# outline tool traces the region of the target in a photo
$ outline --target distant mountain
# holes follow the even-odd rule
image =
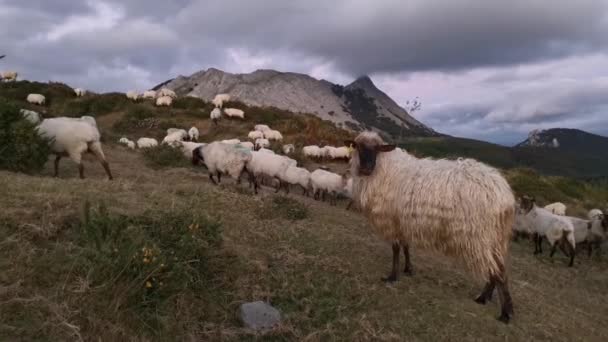
[[[556,128],[545,130],[535,130],[530,133],[528,139],[516,145],[516,147],[546,147],[553,148],[559,151],[595,156],[604,158],[608,158],[608,137],[597,135],[580,130],[574,129]]]
[[[168,87],[183,96],[194,96],[209,101],[218,93],[228,93],[234,99],[253,106],[268,107],[275,107],[298,113],[309,113],[333,122],[340,127],[353,130],[374,129],[395,137],[406,136],[440,136],[434,130],[419,122],[387,95],[376,87],[368,76],[363,76],[346,86],[337,85],[325,80],[318,80],[307,75],[302,74],[269,70],[260,70],[247,74],[234,74],[212,68],[195,73],[190,76],[181,76],[158,85],[153,88]]]

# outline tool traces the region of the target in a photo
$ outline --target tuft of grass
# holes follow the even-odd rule
[[[306,219],[309,215],[309,208],[297,200],[284,196],[273,196],[271,201],[265,201],[258,214],[261,219],[273,219],[280,218],[295,221]]]
[[[160,145],[150,148],[143,149],[143,155],[145,159],[148,166],[155,169],[160,169],[172,167],[188,167],[189,165],[187,161],[179,150],[170,146],[166,144],[158,144]]]

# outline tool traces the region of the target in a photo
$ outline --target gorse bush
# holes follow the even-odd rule
[[[157,169],[172,167],[185,167],[189,166],[189,162],[184,156],[178,148],[174,148],[166,144],[161,144],[154,147],[143,149],[143,154],[146,160],[146,163],[149,167]]]
[[[27,173],[39,171],[43,168],[51,151],[51,140],[42,137],[37,133],[36,125],[24,119],[18,108],[5,100],[0,99],[0,169]]]
[[[263,219],[283,218],[294,221],[306,219],[309,214],[307,206],[296,200],[285,196],[274,196],[271,201],[265,201],[260,211],[258,211],[258,216]]]

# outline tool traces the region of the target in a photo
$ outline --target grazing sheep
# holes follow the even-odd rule
[[[603,216],[603,212],[599,209],[593,209],[588,212],[588,218],[589,220],[593,220],[595,218],[600,218]]]
[[[294,152],[295,150],[295,146],[292,144],[285,144],[287,145],[283,145],[282,149],[284,154],[290,154]]]
[[[157,140],[153,138],[149,138],[143,137],[137,140],[137,147],[141,149],[142,148],[149,148],[157,146],[158,144]]]
[[[530,237],[533,233],[532,227],[528,223],[528,221],[525,216],[525,212],[521,208],[520,206],[516,206],[515,215],[513,227],[513,240],[516,241],[521,237]]]
[[[222,108],[224,102],[230,101],[230,95],[228,94],[217,94],[212,101],[212,105],[213,103],[216,108]]]
[[[605,219],[603,215],[596,215],[590,220],[586,220],[574,217],[566,216],[572,223],[574,228],[574,235],[576,244],[586,244],[588,252],[588,256],[591,257],[594,244],[599,253],[602,243],[606,237],[607,229]]]
[[[270,142],[266,139],[256,139],[255,142],[255,147],[256,149],[265,148],[270,146]]]
[[[294,166],[291,161],[282,156],[274,154],[255,151],[251,151],[252,156],[251,160],[247,165],[247,170],[249,171],[250,179],[250,184],[253,183],[254,187],[254,193],[257,194],[257,190],[259,187],[259,181],[260,176],[264,176],[278,180],[279,184],[275,192],[279,192],[281,185],[281,181],[280,177],[289,166]]]
[[[262,133],[264,134],[264,138],[270,140],[282,140],[283,138],[282,134],[279,131],[275,130],[269,130]]]
[[[168,144],[172,145],[175,142],[185,141],[188,136],[188,132],[182,129],[171,129],[171,128],[167,130],[168,134],[165,137],[162,142],[164,144]]]
[[[136,91],[129,91],[126,93],[126,97],[131,100],[135,102],[137,102],[142,95],[141,95]]]
[[[240,140],[238,139],[228,139],[220,141],[221,143],[231,145],[235,145],[240,143]]]
[[[238,185],[240,182],[241,174],[246,171],[246,166],[252,159],[252,152],[246,150],[241,148],[236,148],[232,145],[225,144],[220,142],[212,142],[212,143],[193,149],[192,164],[197,165],[200,161],[208,168],[210,180],[215,184],[221,183],[221,174],[228,174],[233,178],[237,180]],[[217,175],[217,182],[214,180],[213,175]]]
[[[521,200],[520,207],[523,211],[525,223],[529,226],[534,236],[535,248],[534,254],[542,254],[542,240],[545,236],[552,248],[550,255],[552,257],[558,245],[566,255],[570,256],[570,260],[569,267],[573,266],[575,254],[576,243],[574,233],[574,227],[571,220],[566,217],[552,213],[551,211],[536,206],[534,198],[524,196]]]
[[[27,120],[34,124],[39,124],[41,120],[41,118],[39,114],[37,112],[25,109],[21,109],[20,112],[24,117]]]
[[[1,73],[0,74],[0,80],[5,81],[16,81],[18,76],[18,73],[14,71],[5,71]]]
[[[342,192],[346,185],[348,180],[346,176],[337,174],[321,169],[317,169],[311,173],[310,178],[311,184],[313,191],[313,195],[315,199],[322,199],[327,193],[330,197],[330,204],[336,205],[337,195]]]
[[[74,92],[77,97],[81,97],[85,95],[86,95],[87,91],[84,89],[80,88],[76,88],[75,87]]]
[[[44,119],[38,127],[38,132],[43,136],[53,139],[52,151],[56,156],[54,166],[54,176],[58,177],[58,170],[60,159],[64,156],[68,156],[78,165],[80,178],[84,180],[84,167],[81,160],[83,152],[88,152],[93,153],[102,165],[109,179],[113,179],[108,163],[105,158],[100,141],[101,135],[96,125],[91,124],[91,117],[75,118],[61,117]]]
[[[45,103],[45,96],[40,94],[29,94],[26,99],[29,103],[40,105],[44,105]]]
[[[207,145],[203,143],[190,142],[186,141],[182,141],[174,144],[174,147],[179,148],[183,154],[187,159],[192,160],[193,156],[193,152],[196,148]]]
[[[239,144],[243,147],[249,150],[254,150],[254,144],[251,142],[240,142]]]
[[[189,129],[188,134],[190,141],[198,141],[199,137],[199,130],[195,127],[194,126]]]
[[[264,137],[264,133],[259,131],[250,131],[248,134],[248,138],[255,141],[255,140],[259,139],[263,139]]]
[[[215,108],[211,111],[210,116],[210,118],[213,122],[216,126],[221,117],[221,111],[219,108]]]
[[[465,163],[446,160],[419,159],[403,151],[395,151],[395,145],[387,145],[376,132],[361,132],[354,141],[346,142],[346,146],[351,146],[356,150],[351,157],[351,173],[353,177],[353,201],[369,220],[376,232],[392,243],[393,259],[393,269],[385,281],[396,281],[400,247],[404,250],[406,261],[405,273],[412,273],[408,249],[411,244],[432,249],[459,260],[476,276],[487,281],[486,286],[476,302],[484,305],[491,297],[493,290],[497,287],[502,306],[499,321],[508,322],[513,314],[512,300],[508,288],[506,263],[514,216],[515,200],[509,185],[498,171],[484,164],[472,160]]]
[[[322,151],[320,147],[316,145],[311,145],[309,146],[304,146],[302,150],[304,155],[308,157],[314,158],[318,158],[322,157]]]
[[[566,207],[563,203],[559,202],[556,202],[545,206],[544,208],[552,213],[557,215],[564,216],[566,215]]]
[[[167,88],[163,88],[158,91],[157,90],[156,97],[158,97],[158,98],[166,96],[176,99],[177,97],[176,93],[174,91]]]
[[[131,149],[135,149],[135,143],[127,138],[125,137],[123,137],[119,139],[119,143],[126,145],[127,147]]]
[[[258,124],[254,126],[254,130],[256,131],[265,132],[271,130],[269,126],[262,124]]]
[[[350,149],[347,147],[343,146],[343,147],[332,148],[329,152],[329,153],[328,157],[332,159],[349,159],[350,155]]]
[[[142,98],[147,99],[155,99],[156,97],[156,91],[152,90],[146,90],[148,91],[144,91],[142,95]]]
[[[156,100],[156,106],[171,106],[172,104],[173,98],[168,96],[161,96],[163,97],[158,97]]]
[[[299,185],[303,190],[303,195],[307,196],[309,191],[311,174],[308,170],[295,166],[289,166],[279,177],[285,186],[286,192],[289,195],[289,185]]]
[[[227,108],[225,109],[224,110],[224,114],[229,117],[237,117],[243,119],[245,114],[242,110],[234,108]]]

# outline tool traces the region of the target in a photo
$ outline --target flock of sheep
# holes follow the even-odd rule
[[[228,175],[239,183],[245,173],[256,195],[261,179],[269,179],[279,192],[284,187],[288,193],[290,186],[300,186],[305,196],[312,190],[316,199],[328,194],[334,200],[339,193],[348,194],[354,204],[368,219],[375,231],[392,245],[393,260],[391,273],[383,281],[397,281],[400,251],[405,255],[404,274],[413,275],[410,247],[422,247],[440,252],[461,262],[477,278],[485,280],[486,285],[475,301],[484,305],[497,289],[501,307],[499,319],[507,324],[513,315],[513,304],[508,286],[507,260],[510,241],[514,231],[534,234],[536,246],[540,249],[542,239],[547,238],[554,254],[556,245],[562,247],[571,258],[571,265],[577,243],[595,244],[604,239],[608,230],[607,218],[598,210],[591,211],[588,221],[561,215],[536,206],[533,199],[525,197],[517,204],[510,186],[498,170],[471,159],[445,160],[420,159],[393,145],[386,144],[376,132],[363,132],[341,147],[304,146],[301,153],[312,158],[350,159],[350,177],[319,169],[310,172],[288,156],[296,150],[292,144],[282,145],[283,156],[268,149],[271,140],[282,141],[281,133],[260,123],[247,135],[253,142],[234,139],[198,144],[199,132],[194,126],[188,131],[176,128],[169,129],[162,143],[180,149],[194,164],[206,166],[212,183],[220,183],[222,175]],[[53,151],[56,155],[55,174],[60,157],[66,154],[79,165],[80,177],[84,177],[80,155],[85,152],[92,152],[100,161],[111,180],[112,176],[101,147],[99,130],[93,117],[40,119],[36,112],[22,110],[24,117],[38,125],[40,133],[54,139]],[[220,93],[213,101],[216,107],[210,115],[212,120],[229,96]],[[137,141],[137,147],[144,148],[158,144],[155,139],[142,138]],[[130,148],[135,148],[135,143],[124,137],[119,140]],[[170,93],[162,91],[158,100],[166,97],[172,99]],[[152,93],[145,92],[142,97],[151,97]]]

